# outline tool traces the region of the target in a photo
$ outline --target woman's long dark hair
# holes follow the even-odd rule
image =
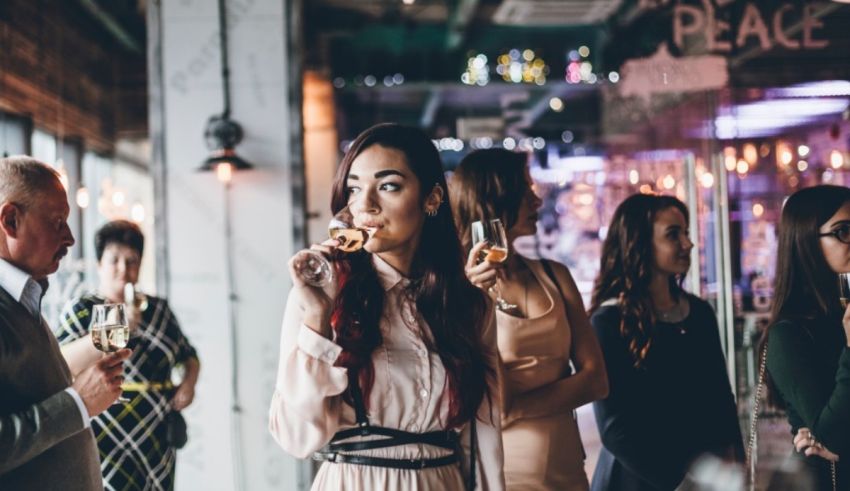
[[[472,246],[470,229],[472,221],[481,220],[501,219],[506,230],[510,230],[517,222],[520,206],[525,197],[524,190],[529,186],[525,174],[527,155],[502,149],[475,150],[463,158],[454,172],[451,182],[452,191],[450,196],[460,239],[464,249],[468,251]]]
[[[799,190],[788,198],[783,207],[779,226],[776,274],[774,281],[774,294],[770,321],[759,344],[759,363],[772,327],[781,320],[832,319],[840,324],[843,314],[839,300],[840,293],[836,274],[827,264],[820,246],[819,229],[846,203],[850,202],[850,188],[831,185],[821,185]],[[767,398],[770,403],[779,407],[786,407],[768,372],[767,377]]]
[[[649,289],[654,267],[653,226],[657,213],[668,208],[677,208],[687,220],[689,216],[687,208],[679,199],[669,196],[635,194],[623,201],[616,209],[602,247],[600,271],[594,284],[590,312],[596,311],[607,300],[616,298],[621,312],[620,333],[627,342],[635,367],[642,368],[652,344],[655,315]],[[682,277],[671,277],[670,286],[671,294],[677,299],[682,293]]]
[[[435,216],[425,219],[420,241],[412,263],[408,292],[431,330],[433,341],[431,348],[438,353],[445,367],[447,379],[449,408],[447,426],[457,427],[473,417],[485,395],[489,397],[486,380],[493,375],[493,368],[487,365],[482,337],[483,325],[487,316],[487,304],[484,295],[467,280],[463,270],[464,260],[448,202],[444,199]],[[384,305],[384,293],[368,253],[362,251],[346,255],[347,261],[339,261],[339,292],[336,299],[331,322],[338,344],[344,349],[336,364],[349,368],[350,381],[359,381],[366,402],[374,382],[373,351],[383,343],[379,327]],[[334,214],[348,204],[347,180],[353,161],[365,150],[374,145],[398,150],[405,155],[409,167],[418,179],[421,189],[420,200],[423,204],[435,185],[442,188],[444,198],[448,194],[440,157],[431,140],[419,129],[394,124],[380,124],[365,130],[352,143],[335,175],[331,204]],[[351,403],[350,391],[345,398]]]
[[[770,326],[783,319],[800,319],[820,317],[843,317],[839,301],[839,289],[836,275],[827,264],[820,246],[819,230],[845,203],[850,202],[850,189],[840,186],[820,185],[799,190],[788,198],[783,208],[779,226],[776,275],[774,282],[774,295]]]

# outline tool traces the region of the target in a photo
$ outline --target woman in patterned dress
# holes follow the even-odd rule
[[[134,351],[125,365],[124,395],[130,402],[117,403],[92,420],[92,427],[98,444],[105,490],[169,490],[174,488],[175,450],[167,438],[166,416],[172,411],[179,411],[191,404],[200,367],[196,352],[182,332],[173,313],[164,299],[147,295],[146,301],[134,303],[128,310],[131,327],[131,337],[128,347]],[[99,285],[97,291],[70,301],[63,310],[57,337],[73,374],[77,374],[103,355],[93,347],[89,334],[92,308],[94,304],[124,302],[125,285],[137,282],[144,243],[144,238],[139,227],[132,222],[118,220],[106,224],[96,234],[95,245],[98,262]],[[171,377],[172,368],[181,363],[185,365],[184,381],[177,387],[172,386]]]

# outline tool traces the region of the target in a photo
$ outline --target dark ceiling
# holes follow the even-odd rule
[[[568,52],[584,45],[590,48],[589,60],[600,79],[619,69],[628,60],[652,55],[663,42],[670,46],[674,56],[707,54],[702,36],[689,36],[680,50],[673,42],[674,6],[703,7],[702,0],[416,0],[407,6],[402,0],[311,0],[305,4],[305,67],[318,71],[337,83],[338,121],[343,137],[349,137],[376,122],[393,120],[423,126],[436,137],[456,135],[458,118],[505,117],[508,111],[519,109],[523,114],[518,128],[523,135],[556,139],[567,128],[587,143],[594,143],[600,134],[601,92],[605,84],[566,84],[564,80]],[[731,25],[726,37],[732,41],[732,49],[726,56],[729,64],[730,88],[778,86],[813,80],[850,79],[850,5],[823,1],[712,0],[715,21]],[[774,39],[770,50],[759,47],[758,36],[749,36],[741,46],[735,46],[736,34],[751,7],[757,9],[770,36],[774,36],[776,10],[786,5],[781,24],[791,39],[801,39],[806,8],[824,25],[812,29],[813,37],[830,40],[828,49],[794,50],[783,48]],[[531,48],[545,60],[551,72],[544,86],[505,83],[494,73],[496,56],[513,49]],[[490,83],[485,87],[470,87],[459,82],[470,56],[483,52],[490,61]],[[381,80],[396,73],[404,74],[404,85],[384,86]],[[556,95],[566,102],[562,112],[548,110],[548,100]],[[363,80],[371,74],[376,82],[371,88]],[[524,99],[519,105],[504,103],[517,97]]]
[[[317,71],[337,84],[338,127],[344,139],[379,121],[396,121],[423,126],[436,137],[457,136],[459,121],[486,118],[503,120],[505,133],[557,139],[565,129],[574,132],[577,140],[592,144],[599,139],[604,92],[610,72],[620,70],[625,61],[652,55],[662,43],[669,45],[674,56],[706,54],[705,43],[700,35],[689,37],[680,49],[673,41],[674,8],[683,6],[702,9],[707,2],[714,6],[714,20],[731,25],[726,38],[733,40],[749,9],[755,8],[761,15],[772,40],[775,36],[775,12],[785,7],[782,25],[790,38],[803,39],[803,11],[810,11],[823,26],[812,29],[816,38],[830,41],[828,49],[786,49],[774,41],[771,49],[760,49],[756,36],[749,36],[743,46],[735,46],[727,55],[731,88],[782,86],[805,81],[850,78],[850,6],[828,1],[714,0],[295,0],[303,4],[304,56],[305,69]],[[104,45],[134,61],[135,69],[122,71],[117,81],[138,120],[145,118],[146,80],[144,57],[146,47],[145,0],[77,0],[64,3]],[[497,56],[513,49],[532,49],[548,66],[549,74],[544,85],[506,83],[495,72]],[[588,61],[599,82],[573,84],[564,82],[569,52],[582,46],[589,47]],[[488,56],[490,81],[485,87],[463,85],[460,80],[470,57],[480,53]],[[548,109],[551,97],[562,98],[565,110],[558,112]],[[404,76],[404,83],[385,86],[382,80],[397,74]],[[375,83],[367,83],[370,74]]]

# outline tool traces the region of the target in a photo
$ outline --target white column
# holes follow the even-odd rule
[[[292,158],[291,139],[300,136],[300,125],[290,122],[289,63],[286,2],[279,0],[227,0],[232,118],[243,126],[245,138],[236,151],[256,167],[250,171],[234,173],[230,193],[234,281],[238,299],[235,305],[238,350],[236,367],[231,361],[230,306],[228,298],[224,188],[213,173],[196,171],[208,154],[203,137],[207,117],[221,112],[223,104],[216,0],[151,0],[150,8],[158,11],[159,26],[149,27],[151,47],[159,42],[161,58],[151,49],[151,65],[160,62],[161,77],[151,70],[152,141],[162,141],[160,182],[166,194],[158,219],[163,219],[167,268],[164,279],[171,306],[200,356],[202,369],[195,402],[184,414],[189,424],[189,444],[178,453],[177,490],[296,490],[298,464],[276,445],[267,431],[268,407],[276,376],[280,324],[289,284],[286,263],[293,251],[294,237],[301,237],[303,207],[293,203],[301,191],[300,156]],[[237,367],[241,412],[237,417],[242,434],[234,432],[231,378]]]

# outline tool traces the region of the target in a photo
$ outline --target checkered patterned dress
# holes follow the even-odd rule
[[[150,390],[146,391],[125,391],[123,395],[132,401],[115,404],[92,420],[92,428],[98,444],[105,491],[147,491],[170,490],[174,488],[175,451],[167,442],[164,420],[170,409],[171,391]],[[174,365],[196,357],[196,352],[183,334],[166,300],[148,296],[148,304],[135,334],[128,346],[134,351],[124,368],[126,382],[165,382],[169,380]],[[107,301],[95,295],[86,295],[67,304],[63,310],[57,337],[60,344],[66,344],[86,335],[90,328],[92,305]]]

